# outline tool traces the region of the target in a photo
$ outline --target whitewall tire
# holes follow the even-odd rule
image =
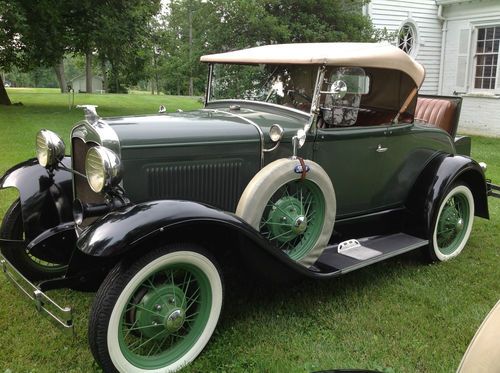
[[[140,259],[124,271],[122,265],[112,271],[101,287],[94,302],[89,323],[89,342],[95,358],[104,370],[131,373],[160,372],[164,373],[177,371],[194,360],[201,352],[211,338],[217,324],[221,311],[223,299],[223,285],[219,270],[210,255],[197,246],[191,245],[179,247],[167,247],[153,252]]]
[[[457,256],[464,248],[470,236],[473,224],[474,214],[474,199],[470,188],[464,184],[456,184],[449,189],[434,214],[430,240],[430,254],[432,259],[439,261],[447,261]]]
[[[279,159],[269,164],[256,174],[244,190],[237,207],[236,214],[248,223],[278,248],[282,250],[299,263],[307,267],[311,266],[319,257],[329,242],[333,229],[336,213],[336,201],[334,189],[331,180],[321,166],[311,160],[304,160],[307,172],[305,178],[301,179],[302,166],[298,159]]]

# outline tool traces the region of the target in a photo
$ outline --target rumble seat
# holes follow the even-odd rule
[[[424,97],[419,97],[417,100],[416,108],[414,117],[416,121],[422,122],[428,125],[440,128],[446,131],[453,137],[456,131],[457,117],[456,119],[458,103],[447,99]]]

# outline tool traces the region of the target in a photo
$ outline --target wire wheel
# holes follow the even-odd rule
[[[188,264],[176,264],[166,266],[152,273],[140,284],[129,299],[125,308],[122,313],[119,338],[120,348],[125,357],[135,366],[146,368],[156,368],[170,365],[190,350],[202,333],[210,315],[211,293],[210,284],[206,275],[197,268]]]
[[[463,249],[467,242],[471,232],[473,222],[474,210],[474,202],[472,193],[466,185],[459,184],[449,190],[439,206],[434,224],[432,240],[432,248],[431,253],[434,258],[443,261],[458,255]]]
[[[281,158],[267,165],[255,175],[245,189],[241,197],[235,213],[268,240],[270,244],[284,251],[289,257],[305,267],[311,267],[322,254],[331,237],[335,220],[336,210],[336,201],[335,192],[330,178],[320,165],[310,160],[304,160],[306,175],[302,179],[302,163],[297,159],[289,159]]]
[[[456,194],[447,200],[440,216],[437,229],[437,241],[439,250],[444,254],[448,255],[455,251],[459,244],[463,239],[466,232],[464,228],[467,226],[470,218],[470,210],[467,199],[464,194]]]
[[[260,224],[260,233],[295,260],[299,260],[308,254],[320,236],[324,221],[325,200],[318,186],[312,182],[307,180],[294,180],[282,186],[276,191],[268,202],[264,211]]]
[[[180,369],[194,360],[201,352],[210,339],[216,327],[222,307],[223,293],[222,279],[218,267],[209,253],[199,246],[185,243],[168,245],[154,250],[132,262],[126,261],[118,263],[108,275],[97,292],[90,314],[88,331],[90,348],[97,362],[105,372],[119,371],[128,373],[163,372],[172,372]]]

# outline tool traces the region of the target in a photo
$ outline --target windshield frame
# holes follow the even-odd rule
[[[206,107],[209,103],[222,102],[236,102],[257,104],[284,109],[309,116],[314,115],[315,107],[314,103],[319,101],[320,90],[318,86],[322,79],[319,80],[319,70],[323,69],[324,67],[320,65],[317,66],[318,72],[316,79],[313,86],[313,92],[312,96],[311,107],[309,111],[305,111],[295,108],[279,104],[256,100],[237,99],[229,98],[213,99],[212,97],[213,83],[215,78],[214,69],[215,64],[220,65],[235,65],[252,66],[255,64],[242,64],[220,63],[212,63],[208,63],[208,72],[207,83],[205,93],[204,106]]]

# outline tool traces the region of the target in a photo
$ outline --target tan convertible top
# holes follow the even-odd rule
[[[318,65],[353,66],[392,69],[399,70],[410,76],[419,88],[424,80],[425,72],[423,66],[418,63],[397,47],[384,43],[298,43],[294,44],[279,44],[269,45],[223,53],[201,56],[201,62],[248,64],[309,64]]]

